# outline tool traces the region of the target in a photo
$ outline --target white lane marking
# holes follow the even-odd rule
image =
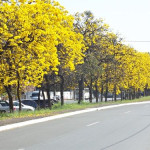
[[[87,127],[100,123],[98,122],[93,122],[95,123],[88,124]]]
[[[132,111],[126,111],[128,112],[123,112],[126,114],[130,113]]]

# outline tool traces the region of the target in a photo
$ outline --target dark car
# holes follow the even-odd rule
[[[48,108],[48,100],[46,99],[45,101],[43,100],[38,101],[40,100],[34,100],[32,101],[36,102],[37,105],[40,105],[40,108],[44,108],[44,101],[45,103],[45,107]],[[53,99],[51,99],[51,104],[54,105],[54,103],[58,103]]]
[[[48,105],[48,100],[44,100],[46,101],[42,100],[38,101],[40,100],[33,100],[37,103],[37,105],[41,107],[39,108],[44,108],[44,103],[45,101],[45,106],[47,109]]]
[[[26,99],[25,100],[21,100],[22,103],[26,105],[34,107],[36,110],[38,106],[38,105],[34,100],[30,100]]]

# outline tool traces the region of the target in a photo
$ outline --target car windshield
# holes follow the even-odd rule
[[[19,103],[17,102],[13,102],[14,107],[15,106],[19,106]]]
[[[1,105],[4,106],[9,106],[7,102],[0,102]]]

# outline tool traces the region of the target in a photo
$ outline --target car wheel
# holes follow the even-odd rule
[[[1,110],[0,113],[6,113],[6,111],[5,110]]]

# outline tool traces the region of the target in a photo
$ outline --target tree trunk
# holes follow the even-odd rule
[[[136,91],[134,87],[134,89],[132,99],[135,99],[136,97]]]
[[[79,93],[79,97],[78,104],[82,103],[80,102],[83,101],[83,96],[84,84],[84,80],[83,75],[80,80],[78,82]]]
[[[89,102],[92,103],[92,82],[93,82],[91,78],[89,89]]]
[[[121,89],[121,102],[123,99],[123,91]]]
[[[38,98],[38,104],[39,108],[38,106],[39,110],[41,106],[40,105],[40,95],[41,89],[39,89]]]
[[[20,90],[20,83],[18,79],[17,91],[17,95],[19,102],[19,112],[21,112],[21,108],[22,110],[21,105]]]
[[[64,78],[61,74],[60,76],[61,80],[60,86],[61,100],[61,106],[65,105],[64,104],[64,94],[63,96],[64,90]]]
[[[139,89],[138,88],[139,98],[141,98],[141,90]]]
[[[150,96],[150,89],[147,88],[147,96]]]
[[[101,93],[101,102],[103,102],[103,84],[102,82]]]
[[[143,96],[145,96],[143,97],[147,96],[146,89],[145,87],[144,90]]]
[[[42,90],[43,102],[43,106],[45,110],[46,107],[46,103],[45,96],[43,88]]]
[[[49,109],[52,109],[52,103],[50,97],[50,88],[48,88],[46,89],[48,100],[48,105]]]
[[[112,93],[112,101],[114,101],[114,93]]]
[[[19,103],[19,111],[20,113],[22,108],[20,107],[22,107],[21,104],[20,91],[20,77],[18,71],[17,73],[17,79],[18,77],[17,86],[17,95]]]
[[[130,88],[129,90],[129,100],[133,99],[132,98],[132,92]]]
[[[114,90],[114,101],[118,100],[117,99],[116,89],[116,85],[115,83]]]
[[[143,95],[147,96],[149,95],[148,92],[148,86],[147,83],[144,89],[144,93],[146,94]]]
[[[48,75],[45,75],[46,86],[46,90],[48,99],[48,105],[49,109],[52,109],[52,103],[50,97],[50,86],[49,82]]]
[[[106,84],[106,89],[105,98],[105,102],[107,102],[108,92],[108,84]]]
[[[98,88],[97,84],[95,85],[96,91],[96,103],[98,103]]]
[[[13,105],[13,99],[11,91],[11,86],[4,86],[8,95],[9,99],[9,103],[10,113],[14,112]]]
[[[53,95],[56,96],[56,86],[54,82],[53,91]]]
[[[126,90],[125,93],[125,100],[128,100],[129,98],[129,90]]]

